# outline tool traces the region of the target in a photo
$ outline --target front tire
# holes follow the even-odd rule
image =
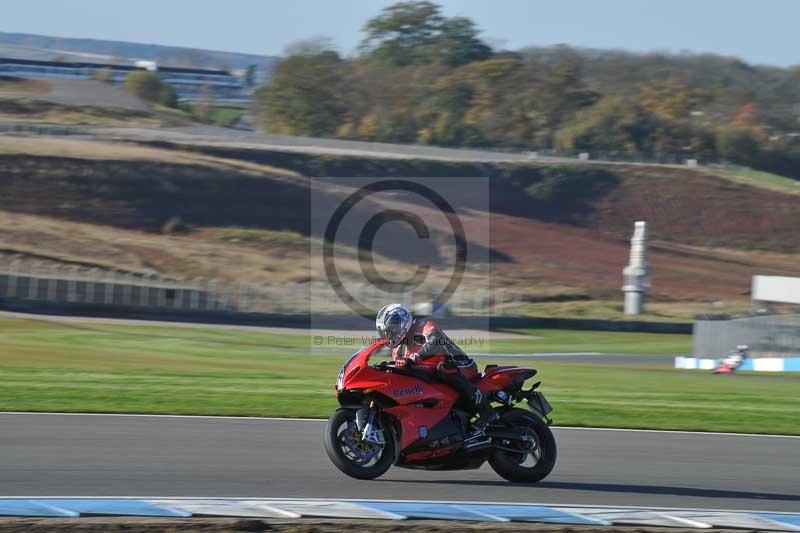
[[[490,465],[497,474],[509,481],[523,483],[534,483],[540,481],[549,475],[555,465],[557,456],[557,448],[555,439],[548,425],[538,416],[530,412],[517,408],[506,411],[501,417],[501,423],[505,424],[516,429],[527,429],[535,444],[529,453],[518,453],[502,450],[495,450],[489,460]]]
[[[381,445],[360,442],[360,434],[357,429],[355,410],[340,408],[332,414],[326,425],[324,439],[325,450],[329,458],[338,469],[350,477],[367,480],[377,478],[386,472],[394,462],[395,454],[395,445],[394,440],[388,429],[384,428],[385,444]]]

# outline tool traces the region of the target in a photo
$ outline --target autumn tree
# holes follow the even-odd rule
[[[650,116],[640,107],[632,105],[618,97],[606,97],[596,105],[577,114],[574,120],[558,133],[557,143],[560,148],[566,150],[599,150],[627,152],[632,154],[650,148],[647,144],[648,138],[655,128]]]
[[[638,103],[646,110],[652,113],[671,120],[686,120],[701,94],[691,88],[683,81],[676,79],[667,80],[643,84],[639,89]]]
[[[479,32],[473,21],[464,17],[454,17],[443,21],[440,27],[440,33],[433,45],[434,56],[440,62],[450,67],[454,67],[489,58],[492,54],[491,48],[479,38]]]
[[[289,56],[278,64],[274,72],[270,85],[258,94],[265,128],[274,133],[293,135],[330,135],[336,132],[341,120],[343,109],[341,103],[341,72],[342,62],[336,51],[326,50],[297,50],[294,55]]]
[[[573,50],[568,47],[559,46],[551,65],[543,65],[543,72],[540,76],[537,98],[535,102],[535,110],[548,135],[544,140],[548,145],[553,143],[555,134],[560,126],[568,121],[580,110],[591,106],[600,99],[600,95],[585,84],[583,73],[583,59]]]
[[[130,73],[127,77],[125,82],[125,86],[128,91],[145,101],[154,102],[158,100],[162,84],[160,77],[158,73],[144,70],[138,70]]]
[[[761,137],[765,134],[763,128],[758,121],[758,110],[756,104],[752,102],[748,102],[740,107],[735,114],[730,123],[730,128],[741,130],[747,130],[755,137]]]
[[[366,35],[359,47],[373,58],[395,66],[401,66],[429,62],[428,52],[438,33],[444,18],[441,14],[439,6],[429,1],[401,2],[385,8],[380,15],[368,21],[362,29]]]
[[[717,139],[718,148],[721,156],[731,161],[745,165],[754,165],[758,160],[762,147],[766,140],[764,130],[757,120],[758,114],[757,106],[749,101],[738,109],[728,126],[720,129]]]
[[[442,15],[440,7],[432,2],[424,0],[397,3],[385,8],[380,15],[368,21],[364,27],[365,37],[360,46],[361,50],[371,58],[395,66],[417,65],[437,62],[450,66],[457,66],[488,58],[492,53],[491,48],[479,39],[479,31],[471,20],[463,17],[447,18]]]
[[[573,151],[595,150],[711,159],[720,157],[789,175],[796,170],[800,156],[796,134],[800,107],[800,69],[753,66],[736,59],[704,54],[637,53],[578,49],[566,45],[494,52],[480,37],[480,29],[467,17],[446,17],[439,6],[430,0],[406,0],[387,7],[364,25],[362,43],[356,56],[342,59],[325,39],[307,40],[287,48],[285,59],[276,66],[270,85],[255,92],[266,130],[277,133],[395,142],[459,146],[488,146],[531,150],[557,148]]]
[[[178,100],[177,94],[172,86],[163,82],[157,72],[138,70],[130,73],[127,77],[125,83],[125,87],[129,92],[147,102],[160,104],[169,107],[176,107]]]

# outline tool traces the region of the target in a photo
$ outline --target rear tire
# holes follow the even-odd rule
[[[377,478],[386,472],[394,462],[395,456],[395,443],[390,428],[384,428],[385,444],[377,451],[377,445],[366,445],[366,450],[351,446],[355,440],[347,434],[352,430],[355,424],[356,416],[354,410],[340,408],[331,415],[325,428],[324,441],[326,453],[335,466],[341,471],[350,477],[367,480]],[[359,464],[359,458],[376,453],[375,460]]]
[[[534,483],[540,481],[549,475],[555,465],[557,456],[557,448],[555,439],[548,425],[538,416],[528,411],[516,408],[507,411],[501,415],[501,422],[515,428],[529,428],[537,442],[537,447],[540,453],[534,465],[525,467],[524,463],[529,455],[535,457],[534,453],[517,453],[501,450],[495,450],[489,459],[490,465],[495,472],[508,481],[523,483]]]

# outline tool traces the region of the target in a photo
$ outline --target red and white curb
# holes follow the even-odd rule
[[[615,525],[703,529],[720,528],[796,532],[800,531],[800,513],[660,508],[589,506],[523,503],[447,502],[398,500],[361,500],[250,498],[104,498],[78,497],[45,498],[14,497],[0,499],[0,516],[53,517],[112,516],[189,517],[203,516],[282,519],[317,518],[404,520],[413,519],[429,519],[501,522],[523,522],[574,525]]]

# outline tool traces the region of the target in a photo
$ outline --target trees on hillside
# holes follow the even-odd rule
[[[757,164],[762,147],[767,139],[763,128],[758,121],[758,112],[757,107],[753,102],[748,102],[740,107],[727,126],[719,129],[717,140],[719,153],[724,159],[747,165]]]
[[[368,21],[364,27],[365,37],[361,44],[361,50],[374,60],[381,61],[394,66],[401,66],[438,63],[453,67],[488,58],[492,53],[492,49],[479,38],[479,31],[470,19],[462,17],[446,18],[441,13],[440,7],[432,2],[424,0],[398,3],[385,8],[380,15]]]
[[[330,135],[335,133],[342,120],[343,109],[341,105],[342,91],[341,60],[336,52],[328,50],[306,49],[298,51],[280,63],[275,69],[270,85],[260,92],[260,104],[264,126],[269,131],[280,134],[303,135]]]
[[[339,138],[459,146],[487,146],[532,149],[558,148],[569,151],[608,151],[654,155],[680,155],[704,158],[719,156],[747,164],[764,164],[765,158],[777,159],[777,153],[800,149],[789,145],[796,137],[787,134],[797,127],[800,92],[798,71],[749,66],[738,60],[708,55],[631,54],[627,52],[579,50],[564,45],[516,52],[494,51],[479,38],[480,31],[471,20],[462,17],[446,18],[435,3],[426,0],[395,3],[367,22],[358,55],[342,59],[327,41],[313,40],[290,47],[286,58],[277,66],[270,86],[257,93],[267,131],[284,134],[335,136]],[[790,167],[795,158],[781,158],[780,168]]]
[[[156,103],[169,107],[176,107],[178,99],[175,90],[168,84],[164,83],[156,72],[142,70],[131,72],[127,77],[125,83],[125,88],[130,92],[136,96],[147,102]]]
[[[574,151],[598,150],[636,153],[648,148],[647,144],[655,129],[655,123],[640,106],[631,106],[621,98],[611,96],[603,99],[596,105],[577,114],[574,119],[559,132],[556,145],[563,150]]]

